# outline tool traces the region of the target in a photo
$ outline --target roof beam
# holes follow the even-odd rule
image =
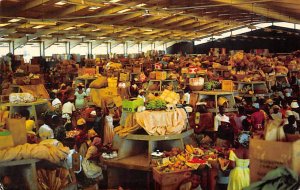
[[[300,20],[285,15],[279,12],[266,8],[259,4],[253,4],[254,7],[252,7],[252,4],[247,3],[249,4],[242,3],[242,1],[236,0],[213,0],[214,2],[221,3],[225,3],[232,6],[233,7],[251,12],[264,16],[268,18],[271,18],[277,21],[291,22],[300,24]],[[263,2],[265,1],[260,1]]]
[[[128,14],[121,17],[122,18],[117,18],[110,22],[110,24],[114,24],[123,22],[134,18],[142,16],[142,13],[141,12],[137,12],[137,13]]]
[[[49,48],[51,46],[55,43],[58,42],[58,38],[54,38],[46,40],[41,40],[44,41],[44,45],[45,49]]]
[[[32,35],[26,36],[25,37],[14,40],[15,45],[15,49],[21,46],[21,45],[25,45],[27,41],[28,41],[37,37],[40,37],[42,35],[47,35],[69,27],[73,26],[75,24],[63,24],[61,25],[50,29],[42,30]]]
[[[59,1],[60,0],[29,0],[31,1],[27,1],[27,3],[23,6],[18,6],[13,9],[5,10],[6,11],[2,10],[1,11],[1,15],[10,16],[14,16],[19,15],[20,12],[26,11],[35,7],[39,6],[43,4],[50,3],[48,2],[55,3]]]
[[[62,18],[60,17],[66,16],[73,13],[77,12],[88,7],[89,6],[81,5],[71,5],[71,6],[59,12],[55,12],[45,16],[43,17],[48,18]]]

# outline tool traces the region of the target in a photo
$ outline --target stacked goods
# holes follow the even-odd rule
[[[65,188],[71,183],[73,183],[70,180],[70,175],[69,170],[68,170],[64,168],[58,168],[54,170],[49,170],[41,169],[37,170],[38,185],[38,189],[41,190],[50,190],[48,189],[55,190],[60,190]]]
[[[162,68],[162,64],[160,63],[155,63],[154,68],[157,70],[161,70]]]
[[[215,149],[196,148],[191,145],[186,144],[188,145],[185,146],[185,151],[182,151],[178,148],[174,148],[173,147],[171,151],[164,151],[164,157],[165,157],[162,161],[162,163],[158,165],[156,169],[159,171],[164,173],[169,172],[174,172],[178,171],[196,169],[203,165],[210,163],[216,162],[217,160],[219,151]]]
[[[190,78],[189,81],[189,86],[191,90],[198,91],[202,90],[204,86],[204,78],[200,77],[196,78]]]
[[[287,68],[284,66],[276,66],[275,69],[276,73],[281,74],[285,74],[285,75],[289,72],[288,68]]]
[[[20,85],[26,85],[30,84],[31,80],[30,82],[30,77],[28,76],[22,76],[20,77],[14,77],[13,80],[13,84]]]
[[[160,99],[153,99],[155,100],[150,100],[146,105],[146,109],[151,110],[162,109],[166,109],[166,106],[167,104],[164,100]]]
[[[12,93],[9,95],[9,99],[10,103],[27,103],[34,102],[35,100],[35,98],[29,93]]]
[[[188,68],[188,72],[191,74],[196,74],[198,70],[198,68],[193,66],[191,66]]]
[[[161,99],[167,102],[168,103],[172,104],[176,104],[178,103],[180,99],[180,95],[177,93],[172,91],[166,90],[165,89],[161,95],[160,94],[160,99]]]
[[[186,68],[182,68],[181,71],[182,74],[187,74],[189,72],[189,68],[185,67]]]
[[[94,76],[96,73],[96,69],[94,68],[79,68],[78,71],[78,76],[88,75],[89,76]]]
[[[166,80],[167,78],[167,73],[164,71],[157,71],[156,74],[156,80]]]
[[[154,71],[152,72],[150,72],[149,77],[150,80],[155,80],[156,78],[156,72]]]

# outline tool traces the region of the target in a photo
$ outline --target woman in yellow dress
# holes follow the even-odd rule
[[[246,187],[250,186],[250,179],[249,162],[250,164],[249,155],[249,151],[248,149],[250,136],[249,132],[243,132],[239,135],[238,140],[238,148],[233,151],[231,149],[229,155],[229,160],[231,161],[231,165],[234,169],[231,170],[229,177],[229,182],[227,190],[241,190]]]

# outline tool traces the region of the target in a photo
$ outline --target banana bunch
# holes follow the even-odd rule
[[[155,99],[151,100],[147,103],[146,108],[146,109],[150,110],[159,109],[165,109],[166,107],[166,102],[164,100],[160,99]]]
[[[115,128],[114,127],[114,132],[120,136],[121,137],[126,137],[127,135],[132,133],[139,129],[141,127],[137,124],[134,125],[129,127],[127,127],[119,126]]]
[[[188,145],[187,143],[186,148],[186,152],[190,154],[194,154],[195,155],[200,156],[204,155],[204,151],[203,150],[199,148],[195,148],[191,145]]]
[[[56,190],[63,189],[69,185],[72,181],[69,179],[71,175],[67,169],[61,168],[60,168],[53,170],[49,170],[41,169],[37,170],[38,189],[41,190],[49,190],[47,189]]]

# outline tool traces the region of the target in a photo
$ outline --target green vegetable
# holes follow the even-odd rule
[[[146,105],[146,109],[152,110],[155,109],[165,109],[166,107],[166,102],[164,100],[158,99],[153,100],[149,101]]]

